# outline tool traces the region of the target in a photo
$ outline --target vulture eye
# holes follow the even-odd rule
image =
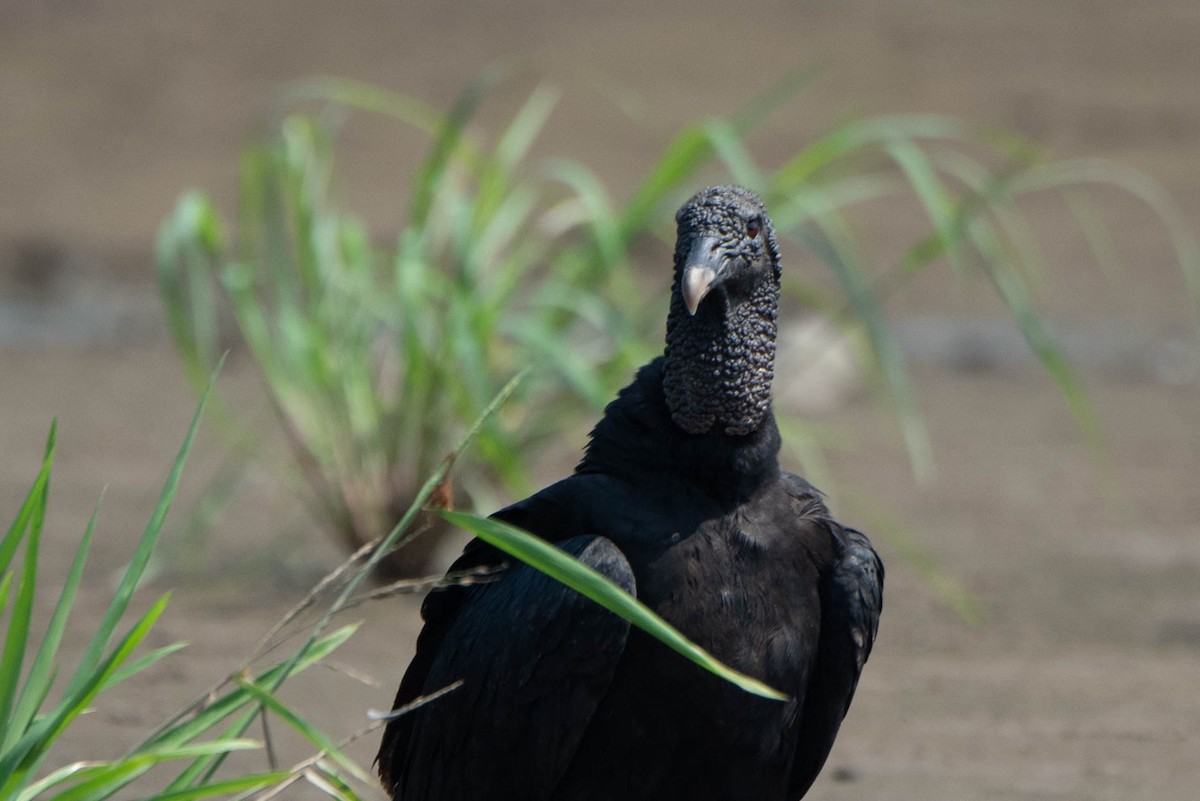
[[[757,238],[760,231],[760,223],[758,219],[752,219],[747,222],[746,229],[747,235],[751,238]]]

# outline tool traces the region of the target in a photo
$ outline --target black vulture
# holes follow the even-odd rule
[[[678,211],[673,283],[664,354],[643,367],[604,412],[573,475],[494,515],[550,541],[611,578],[724,663],[790,696],[786,703],[754,696],[714,676],[604,609],[524,564],[512,564],[492,583],[435,590],[423,604],[424,627],[395,701],[395,708],[461,679],[461,687],[388,724],[377,758],[382,783],[398,801],[639,801],[789,801],[803,796],[825,762],[875,638],[882,604],[883,565],[864,534],[833,521],[816,488],[777,465],[781,441],[770,403],[781,271],[776,235],[759,197],[740,187],[713,187],[700,191]],[[451,569],[462,570],[506,561],[500,552],[476,539]]]

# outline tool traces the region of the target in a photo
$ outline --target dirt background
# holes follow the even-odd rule
[[[796,64],[823,64],[823,76],[754,135],[755,154],[768,166],[812,140],[849,113],[945,112],[1018,131],[1065,157],[1105,157],[1146,172],[1169,191],[1194,232],[1200,209],[1200,7],[1192,0],[810,2],[573,3],[76,2],[0,3],[0,520],[10,517],[34,474],[49,421],[57,416],[61,435],[44,564],[47,609],[101,488],[108,486],[82,605],[70,628],[68,652],[78,653],[146,519],[194,405],[162,330],[149,258],[156,227],[183,188],[201,186],[232,211],[237,148],[254,115],[282,81],[318,72],[375,82],[442,106],[487,63],[512,57],[517,73],[486,106],[480,127],[505,118],[539,80],[564,90],[537,152],[577,158],[602,175],[618,198],[629,192],[680,124],[731,109]],[[938,469],[935,482],[916,485],[893,417],[852,385],[807,412],[835,444],[828,456],[839,514],[873,531],[890,567],[882,634],[828,768],[809,796],[821,799],[1194,799],[1200,791],[1200,404],[1196,343],[1184,286],[1161,223],[1133,197],[1107,189],[1096,196],[1126,268],[1104,278],[1057,198],[1035,199],[1030,208],[1050,265],[1039,306],[1064,334],[1110,438],[1107,458],[1095,459],[1051,382],[1027,357],[985,286],[935,270],[896,296],[890,310],[911,362]],[[271,624],[340,556],[269,471],[252,470],[215,528],[208,552],[177,552],[167,567],[187,573],[148,586],[139,602],[175,590],[153,642],[188,640],[190,649],[106,698],[63,742],[54,763],[111,755],[236,665]],[[337,662],[378,679],[379,687],[319,669],[296,682],[287,696],[335,736],[358,729],[368,707],[385,708],[413,645],[416,601],[400,599],[356,611],[364,627],[338,654]],[[343,163],[352,206],[383,236],[392,230],[418,150],[391,126],[362,121],[347,129]],[[945,605],[902,552],[914,543],[929,552],[983,604],[985,622],[971,627]],[[866,211],[860,222],[884,264],[919,231],[920,215],[891,207]],[[204,429],[177,508],[187,509],[222,462],[221,440]],[[236,354],[221,383],[251,410],[260,394],[251,364]],[[572,441],[540,460],[550,481],[583,443]],[[789,269],[816,269],[814,260],[789,252]],[[285,763],[307,752],[284,737]]]

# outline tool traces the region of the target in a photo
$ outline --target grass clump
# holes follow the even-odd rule
[[[93,512],[45,629],[35,637],[35,602],[45,583],[38,570],[56,440],[56,426],[50,430],[41,469],[0,544],[0,614],[5,621],[0,669],[0,800],[15,801],[99,801],[136,792],[143,798],[165,801],[225,797],[268,799],[303,780],[335,799],[360,799],[356,786],[377,789],[371,774],[343,754],[343,746],[382,725],[378,721],[339,743],[281,701],[276,693],[288,679],[326,657],[356,631],[354,624],[326,632],[334,615],[365,599],[352,596],[380,559],[408,533],[419,509],[446,478],[455,459],[520,382],[514,379],[487,408],[448,457],[434,469],[401,521],[385,539],[383,548],[362,552],[319,585],[266,636],[250,657],[118,758],[77,762],[42,771],[57,740],[111,688],[132,678],[185,647],[180,642],[140,655],[135,653],[165,609],[169,595],[163,595],[131,623],[126,618],[134,594],[159,543],[212,383],[207,387],[149,521],[98,625],[56,701],[50,701],[57,679],[64,673],[59,651],[80,586],[98,516]],[[271,748],[268,742],[246,738],[245,733],[257,718],[279,719],[313,745],[317,754],[285,770],[275,769],[272,755],[268,771],[218,775],[225,757],[236,751]],[[333,599],[315,622],[302,627],[303,643],[268,669],[256,669],[251,665],[293,636],[292,623],[333,595]],[[391,591],[423,589],[425,584],[417,582]],[[128,625],[125,635],[115,636],[122,624]],[[174,778],[163,778],[175,764]]]
[[[202,740],[225,716],[247,706],[249,696],[228,693],[193,720],[167,727],[116,760],[72,763],[39,776],[54,743],[108,689],[133,677],[181,648],[182,644],[171,645],[134,658],[135,652],[165,608],[169,596],[162,595],[118,637],[116,629],[124,623],[132,596],[145,570],[177,488],[182,468],[199,420],[199,409],[162,491],[161,497],[105,612],[55,702],[49,699],[63,668],[58,654],[77,594],[98,515],[93,513],[48,621],[34,648],[34,607],[40,586],[38,564],[56,441],[56,427],[51,427],[41,469],[0,544],[0,614],[7,613],[0,673],[0,797],[6,801],[86,801],[110,798],[156,766],[179,761],[199,763],[233,752],[262,745],[229,733]],[[187,798],[203,798],[266,787],[285,778],[281,773],[263,772],[194,788]],[[305,655],[308,664],[336,645],[335,637]]]
[[[159,274],[171,329],[189,373],[197,382],[209,371],[220,347],[218,316],[224,303],[260,369],[296,462],[319,512],[350,551],[383,536],[407,508],[421,477],[427,475],[512,374],[533,363],[556,381],[529,381],[506,413],[506,427],[489,421],[479,433],[481,462],[458,471],[459,488],[474,496],[488,495],[497,481],[510,493],[530,490],[521,456],[557,432],[581,406],[602,407],[612,386],[647,354],[619,302],[635,294],[627,260],[614,244],[615,226],[598,186],[569,166],[553,166],[530,177],[518,169],[555,98],[549,89],[536,90],[490,149],[480,147],[466,135],[466,125],[490,82],[483,78],[445,115],[383,92],[344,84],[321,85],[319,93],[333,102],[380,109],[430,135],[430,149],[412,189],[409,217],[390,246],[376,246],[360,223],[340,208],[332,189],[334,130],[314,116],[288,114],[276,134],[248,145],[242,157],[240,226],[236,248],[230,248],[211,202],[194,192],[184,197],[161,233],[158,255]],[[392,572],[413,572],[424,560],[412,551]]]

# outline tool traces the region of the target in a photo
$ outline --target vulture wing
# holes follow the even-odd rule
[[[422,609],[426,624],[419,639],[417,653],[402,682],[395,703],[397,707],[461,679],[462,687],[390,723],[378,757],[382,782],[395,798],[405,801],[463,801],[482,798],[537,801],[549,798],[572,758],[598,704],[607,689],[626,640],[629,623],[527,565],[512,560],[496,582],[431,593]],[[632,593],[636,587],[628,561],[610,540],[595,535],[568,536],[572,505],[562,503],[575,493],[588,492],[588,478],[570,478],[494,515],[502,519],[557,542],[558,546]],[[509,561],[504,555],[479,541],[472,541],[452,571]]]
[[[862,670],[874,643],[881,613],[884,570],[882,562],[867,537],[857,530],[843,527],[831,519],[824,518],[835,544],[833,562],[821,578],[821,632],[815,661],[806,692],[800,723],[796,755],[789,784],[788,798],[799,799],[806,793],[826,761],[841,723],[850,705]],[[813,490],[802,478],[784,474],[790,490]]]

